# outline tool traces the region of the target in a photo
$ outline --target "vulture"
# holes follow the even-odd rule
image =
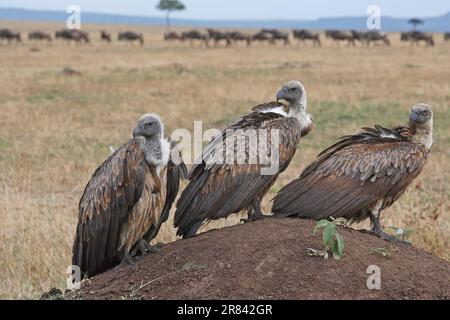
[[[174,222],[174,226],[177,230],[177,235],[187,238],[194,236],[203,223],[226,217],[233,213],[246,212],[248,217],[247,222],[257,220],[263,217],[261,210],[261,200],[274,183],[280,173],[286,169],[294,155],[301,137],[306,135],[311,130],[312,122],[310,115],[306,112],[307,102],[305,87],[299,81],[290,81],[277,94],[277,101],[259,105],[253,108],[253,112],[245,115],[230,124],[211,140],[203,151],[200,159],[195,162],[189,174],[189,183],[178,199]],[[274,155],[279,151],[269,166],[274,162],[278,164],[277,168],[268,174],[263,173],[264,164],[262,158]],[[265,132],[267,137],[265,142],[260,134],[257,148],[249,141],[247,133],[252,132]],[[274,141],[276,151],[269,150],[264,147]],[[231,161],[222,161],[230,154],[236,155]],[[236,141],[245,141],[245,147],[241,149]],[[278,145],[272,138],[273,133],[278,134]],[[240,155],[245,155],[245,161],[240,161],[236,159]],[[250,157],[259,161],[249,161]]]
[[[351,222],[359,222],[369,218],[373,228],[368,232],[375,235],[384,240],[397,240],[394,237],[384,232],[380,223],[380,212],[394,203],[406,190],[411,183],[421,172],[426,162],[433,143],[432,131],[433,127],[433,115],[431,106],[421,103],[414,106],[411,111],[408,124],[390,129],[375,125],[374,128],[363,128],[361,133],[344,136],[336,143],[319,154],[315,161],[305,168],[299,177],[281,189],[275,198],[272,210],[275,217],[294,217],[315,219],[336,218],[342,217],[347,219]]]
[[[180,178],[187,177],[187,170],[185,164],[181,161],[180,154],[177,147],[174,143],[170,144],[164,137],[163,125],[158,116],[151,114],[145,114],[138,120],[137,125],[133,132],[133,138],[126,143],[105,160],[94,173],[88,183],[80,200],[78,222],[73,248],[72,264],[79,267],[84,277],[90,277],[118,264],[125,265],[135,263],[131,255],[144,254],[148,250],[152,249],[148,243],[156,236],[162,223],[167,220],[171,206],[178,192]]]

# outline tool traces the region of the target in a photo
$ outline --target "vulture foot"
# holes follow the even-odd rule
[[[135,257],[136,256],[140,256],[140,257],[144,256],[149,253],[156,253],[160,252],[162,245],[161,243],[156,244],[152,247],[146,240],[142,239],[135,245],[135,246],[131,253],[131,256]]]
[[[124,253],[124,255],[121,261],[121,263],[115,268],[120,268],[128,266],[133,265],[135,264],[135,260],[130,256],[129,252],[125,250]]]
[[[379,230],[374,230],[360,229],[359,232],[372,235],[377,237],[383,240],[391,242],[404,243],[402,244],[412,245],[411,242],[399,238]]]
[[[146,240],[142,239],[138,241],[131,252],[131,256],[133,257],[140,256],[145,256],[150,246]]]

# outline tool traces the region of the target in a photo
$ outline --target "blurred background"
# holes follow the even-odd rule
[[[52,287],[64,288],[76,223],[78,201],[92,173],[110,153],[110,147],[118,147],[130,138],[134,124],[141,114],[151,112],[160,114],[169,133],[178,127],[193,130],[193,120],[203,121],[203,129],[220,128],[260,103],[274,100],[278,88],[288,80],[298,79],[305,85],[308,96],[308,110],[314,116],[315,128],[301,143],[291,165],[280,177],[264,200],[264,212],[269,213],[272,198],[279,189],[294,178],[323,149],[343,135],[357,132],[361,127],[376,124],[390,127],[407,122],[410,108],[419,101],[432,104],[435,116],[435,143],[426,168],[404,196],[382,215],[382,225],[413,228],[411,239],[414,245],[450,261],[450,194],[448,183],[450,176],[450,3],[446,1],[300,1],[292,0],[238,1],[234,0],[130,1],[37,1],[3,0],[0,10],[0,298],[34,298]],[[162,229],[156,242],[168,242],[177,240],[170,220]],[[218,228],[239,223],[239,216],[210,224],[205,229]],[[81,21],[80,30],[67,30],[67,20],[70,27]],[[379,29],[367,29],[372,26],[380,22]]]

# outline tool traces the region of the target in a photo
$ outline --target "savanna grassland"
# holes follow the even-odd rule
[[[51,44],[25,42],[19,45],[0,45],[0,298],[33,298],[51,287],[65,287],[66,267],[70,264],[71,249],[77,218],[77,206],[84,187],[94,170],[110,154],[110,146],[118,147],[129,138],[136,121],[141,114],[151,112],[160,114],[165,122],[167,134],[178,127],[193,131],[193,120],[203,120],[203,129],[220,128],[258,103],[273,100],[277,89],[287,80],[298,79],[304,83],[308,96],[308,109],[313,114],[315,125],[313,132],[303,140],[291,165],[280,177],[264,201],[264,212],[270,212],[270,200],[280,188],[299,174],[301,170],[320,150],[334,142],[337,137],[358,131],[360,127],[375,124],[390,126],[406,123],[410,108],[417,102],[429,102],[434,108],[435,143],[426,168],[407,193],[382,215],[383,226],[409,227],[414,229],[411,239],[414,245],[450,261],[450,192],[448,186],[450,175],[450,43],[444,43],[441,35],[436,35],[436,48],[412,47],[399,41],[399,34],[391,34],[392,47],[357,47],[337,46],[324,39],[321,49],[309,46],[274,47],[258,44],[251,47],[215,48],[163,43],[162,38],[163,29],[138,27],[131,28],[145,33],[145,47],[116,42],[116,32],[130,28],[114,26],[83,26],[91,33],[92,43],[88,45],[68,45],[58,41]],[[63,25],[2,22],[3,26],[26,32],[35,29],[54,31]],[[176,240],[171,221],[162,228],[156,242],[168,242]],[[113,44],[100,43],[99,30],[103,28],[109,30],[114,35]],[[239,216],[211,224],[207,228],[215,228],[238,223]],[[81,72],[81,76],[67,76],[59,73],[66,66]]]

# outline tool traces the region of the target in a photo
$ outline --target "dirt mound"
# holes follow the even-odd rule
[[[401,244],[392,245],[375,237],[354,230],[338,229],[346,241],[344,257],[339,261],[308,256],[306,248],[322,249],[321,234],[311,235],[316,222],[303,220],[269,219],[208,232],[191,239],[178,241],[165,245],[160,253],[148,255],[132,266],[107,272],[84,282],[75,297],[85,299],[118,299],[123,298],[136,299],[140,298],[149,299],[450,299],[450,263],[416,248]],[[381,275],[381,290],[371,290],[367,289],[367,281],[370,276],[366,271],[370,265],[379,266]],[[370,253],[374,248],[389,248],[392,253],[389,258],[379,254]]]

